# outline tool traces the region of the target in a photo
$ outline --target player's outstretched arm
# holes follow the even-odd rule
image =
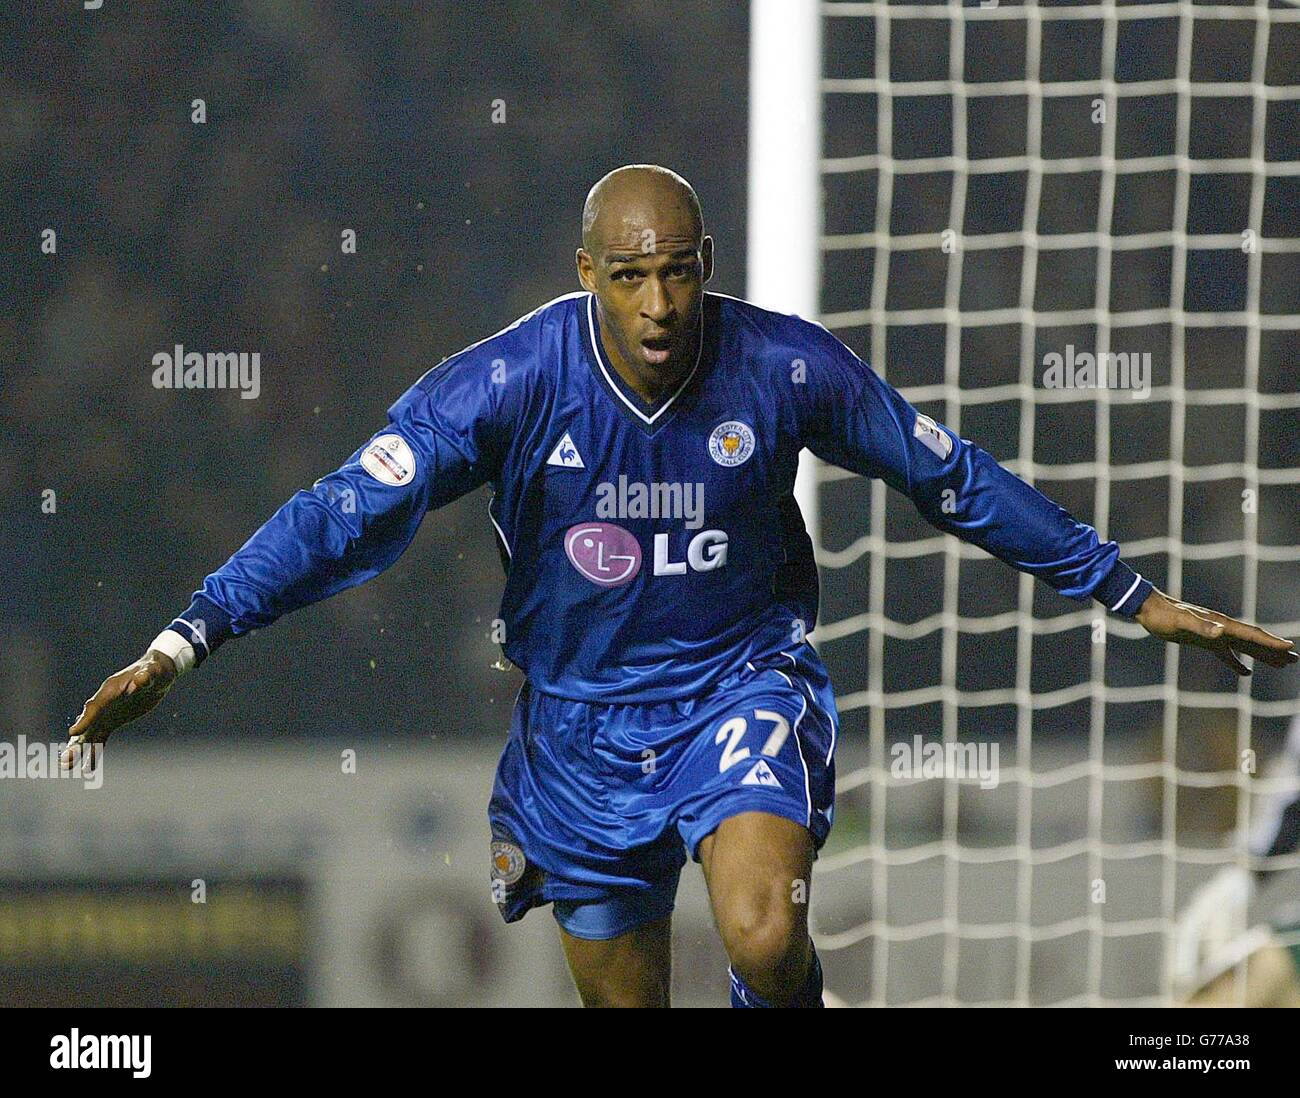
[[[1247,655],[1272,667],[1285,667],[1300,660],[1294,643],[1257,627],[1204,607],[1173,599],[1154,588],[1136,613],[1135,620],[1154,636],[1169,642],[1199,646],[1210,651],[1222,662],[1240,675],[1250,675],[1250,671],[1239,659],[1239,655]]]
[[[82,760],[90,770],[96,765],[98,745],[104,743],[114,730],[152,711],[162,700],[178,676],[176,664],[169,656],[151,648],[136,661],[107,678],[92,697],[85,702],[80,714],[68,731],[69,741],[61,756],[61,767],[70,770]]]
[[[1098,600],[1111,612],[1135,621],[1161,640],[1204,647],[1241,676],[1250,673],[1238,656],[1246,655],[1277,668],[1297,662],[1294,643],[1218,612],[1170,598],[1120,560],[1120,548],[1009,471],[978,446],[923,415],[829,332],[809,330],[808,381],[799,394],[804,420],[804,442],[826,461],[880,479],[909,496],[930,524],[975,545],[1020,570],[1036,576],[1069,598]]]
[[[222,567],[208,576],[187,610],[172,620],[140,659],[106,679],[69,730],[69,744],[61,756],[64,769],[75,767],[82,747],[90,748],[83,760],[93,768],[96,749],[113,731],[155,709],[177,678],[201,663],[225,641],[273,623],[281,616],[365,582],[393,564],[410,543],[426,513],[448,503],[490,479],[497,466],[499,391],[505,387],[492,383],[490,362],[463,359],[441,363],[392,406],[387,426],[356,451],[343,466],[292,497]]]

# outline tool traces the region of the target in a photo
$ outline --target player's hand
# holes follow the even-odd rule
[[[1166,641],[1203,647],[1214,653],[1217,658],[1240,675],[1252,673],[1237,657],[1247,655],[1272,667],[1285,667],[1300,660],[1293,642],[1276,636],[1251,624],[1236,620],[1216,611],[1173,599],[1154,588],[1136,615],[1136,619],[1149,633]]]
[[[177,670],[174,662],[168,655],[150,649],[137,661],[106,679],[93,696],[84,705],[80,715],[68,731],[69,743],[60,756],[61,769],[70,770],[76,765],[84,749],[87,769],[93,770],[97,764],[98,745],[103,743],[114,730],[148,713],[158,705],[177,678]]]

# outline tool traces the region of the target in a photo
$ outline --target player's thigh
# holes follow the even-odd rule
[[[760,811],[749,811],[723,819],[717,828],[700,842],[699,853],[715,918],[732,963],[746,960],[759,967],[770,967],[801,956],[807,940],[807,916],[814,851],[813,837],[805,826],[785,817]]]
[[[669,1005],[671,970],[671,916],[666,916],[609,939],[595,940],[576,937],[560,927],[559,931],[567,962],[584,1006],[591,1007],[665,1007]]]

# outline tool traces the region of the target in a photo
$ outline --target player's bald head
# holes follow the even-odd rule
[[[656,165],[628,165],[607,174],[592,187],[584,207],[582,244],[575,257],[580,284],[596,299],[601,340],[617,371],[640,393],[648,401],[665,385],[682,378],[698,357],[704,287],[713,273],[713,241],[704,235],[699,201],[692,187],[678,174]]]
[[[604,244],[614,238],[623,244],[627,235],[650,230],[660,235],[687,236],[698,245],[703,237],[702,213],[698,197],[689,183],[677,173],[657,165],[640,164],[623,166],[607,174],[592,187],[584,204],[582,224],[582,246],[591,256],[599,255]]]

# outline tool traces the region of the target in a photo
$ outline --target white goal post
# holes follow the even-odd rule
[[[926,413],[992,450],[1004,465],[1122,543],[1125,560],[1176,596],[1210,603],[1285,636],[1300,635],[1300,241],[1300,8],[1275,0],[1234,3],[911,3],[751,0],[747,296],[759,304],[821,320]],[[818,862],[814,890],[859,898],[859,919],[812,927],[834,996],[860,1005],[1168,1004],[1176,999],[1172,929],[1191,890],[1225,865],[1300,875],[1300,856],[1252,856],[1247,839],[1258,798],[1285,790],[1262,769],[1297,710],[1295,677],[1272,672],[1230,682],[1213,662],[1141,642],[1141,627],[1038,591],[1028,575],[998,581],[985,554],[908,520],[884,486],[823,465],[804,452],[796,491],[824,578],[821,617],[812,636],[834,676],[841,715],[836,829]],[[968,774],[898,776],[896,747],[921,748],[914,735],[943,749],[985,742],[1002,748],[995,789]],[[1050,356],[1129,354],[1148,363],[1146,393],[1045,382]]]

